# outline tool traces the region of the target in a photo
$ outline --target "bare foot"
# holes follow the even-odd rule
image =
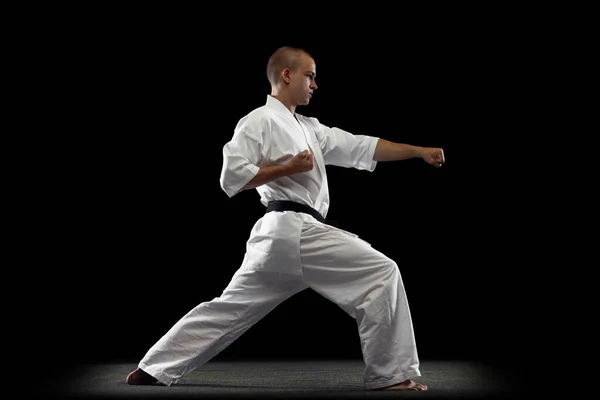
[[[137,369],[133,371],[128,375],[126,379],[126,383],[130,385],[164,385],[158,382],[158,380],[139,368]]]
[[[393,391],[401,391],[405,390],[412,391],[426,391],[428,386],[413,381],[411,380],[407,380],[398,384],[378,389],[378,390]]]

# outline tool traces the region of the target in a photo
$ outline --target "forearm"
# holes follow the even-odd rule
[[[275,179],[285,176],[290,175],[292,171],[290,167],[286,165],[273,165],[269,166],[265,166],[260,168],[258,172],[242,189],[252,189],[267,183]]]
[[[410,145],[408,144],[391,142],[384,139],[379,139],[376,146],[373,159],[376,161],[392,161],[403,160],[413,158],[422,158],[422,147]]]

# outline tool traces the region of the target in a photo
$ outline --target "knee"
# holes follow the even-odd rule
[[[395,285],[400,277],[399,268],[396,262],[388,258],[383,258],[378,263],[373,265],[374,268],[371,271],[371,279],[379,284],[379,286],[384,287],[391,285]]]
[[[387,274],[394,275],[398,273],[399,273],[399,268],[397,263],[393,260],[389,258],[385,260],[384,265],[384,270],[385,270]]]
[[[402,281],[401,276],[398,265],[394,260],[388,259],[385,263],[382,272],[382,281],[386,283],[386,285],[390,285],[395,286]]]
[[[399,269],[398,265],[394,260],[390,259],[387,260],[388,268],[393,270],[395,271],[398,271]]]

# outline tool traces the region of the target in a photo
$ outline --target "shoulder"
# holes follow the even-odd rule
[[[312,127],[314,128],[312,129],[319,130],[321,126],[321,125],[318,119],[317,118],[303,115],[296,112],[296,117],[301,121],[307,124]]]
[[[318,139],[321,140],[327,136],[326,127],[315,117],[311,117],[296,113],[297,118],[305,124],[310,127]]]
[[[240,119],[235,127],[233,135],[234,137],[239,136],[245,136],[254,140],[262,142],[264,139],[264,135],[271,131],[272,112],[267,107],[263,106],[254,109]]]
[[[266,106],[261,106],[251,111],[247,114],[240,118],[235,128],[235,134],[244,133],[248,134],[257,133],[265,133],[270,128],[272,119],[272,113]]]

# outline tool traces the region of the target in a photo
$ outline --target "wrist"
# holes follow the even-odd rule
[[[291,164],[287,163],[289,164],[283,164],[278,166],[278,175],[281,177],[290,175],[292,172],[292,168]]]
[[[420,146],[413,146],[415,149],[415,157],[419,158],[424,159],[425,155],[425,148]]]

